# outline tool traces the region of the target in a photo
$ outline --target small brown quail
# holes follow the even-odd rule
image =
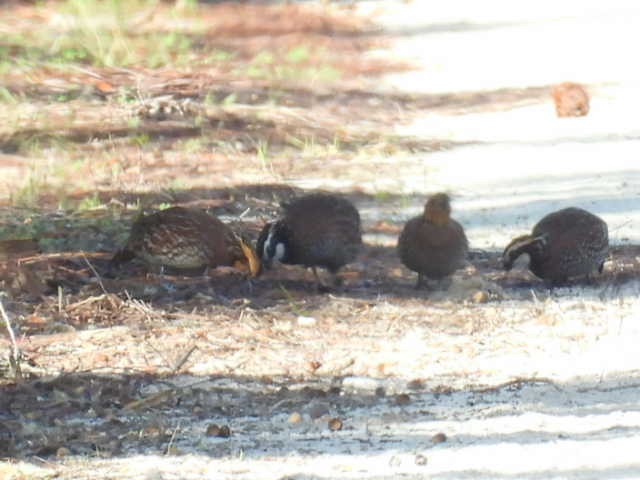
[[[572,278],[587,276],[596,271],[602,272],[604,262],[608,254],[608,231],[607,224],[597,216],[583,209],[570,207],[546,215],[534,226],[532,234],[517,237],[505,248],[502,258],[504,268],[510,271],[515,260],[521,255],[529,254],[529,269],[534,275],[553,284],[561,284]]]
[[[134,223],[126,246],[113,257],[112,264],[117,265],[135,258],[139,258],[146,263],[149,268],[164,270],[166,268],[182,272],[202,271],[220,266],[231,266],[246,272],[252,277],[260,273],[260,261],[253,248],[248,241],[236,234],[226,225],[216,217],[202,210],[180,207],[172,207],[140,218]]]
[[[409,269],[418,273],[418,280],[416,288],[426,285],[427,279],[441,281],[463,266],[468,250],[468,242],[463,227],[456,221],[450,217],[451,212],[450,199],[446,193],[436,193],[429,198],[424,208],[423,214],[409,220],[405,225],[398,239],[397,250],[402,263]]]
[[[585,88],[580,84],[571,82],[564,82],[553,87],[552,94],[555,104],[556,112],[558,117],[574,117],[587,115],[589,111],[589,95]]]
[[[274,260],[287,264],[299,264],[313,269],[317,287],[321,290],[325,288],[319,280],[316,267],[323,267],[331,273],[335,284],[340,283],[336,275],[341,267],[355,259],[362,246],[360,214],[350,201],[338,196],[327,194],[309,194],[282,205],[283,214],[281,218],[265,225],[258,239],[256,249],[265,267],[269,268]]]

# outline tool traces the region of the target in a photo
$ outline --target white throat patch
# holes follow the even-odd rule
[[[276,246],[274,258],[277,261],[282,261],[285,255],[285,245],[282,243],[278,243]]]
[[[517,269],[521,269],[525,270],[529,268],[530,260],[530,255],[527,253],[522,253],[513,263],[512,268]]]
[[[268,252],[268,248],[272,241],[273,235],[273,229],[270,229],[268,236],[266,240],[263,245],[262,258],[265,259],[269,259]]]

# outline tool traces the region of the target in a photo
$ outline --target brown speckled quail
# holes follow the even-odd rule
[[[117,265],[137,257],[146,263],[149,267],[162,270],[166,268],[179,271],[202,271],[220,266],[231,266],[246,272],[253,277],[260,273],[260,261],[250,243],[235,233],[219,219],[202,210],[180,207],[172,207],[140,218],[134,223],[126,246],[113,257],[112,264]]]
[[[337,272],[342,267],[355,259],[362,246],[360,215],[352,203],[341,197],[328,194],[309,194],[282,205],[283,214],[281,218],[265,225],[258,239],[256,249],[267,269],[274,260],[287,264],[297,264],[312,268],[318,289],[324,289],[317,275],[316,267],[326,268],[331,274],[335,284],[338,284]]]
[[[607,224],[597,216],[583,209],[570,207],[546,215],[534,226],[532,234],[516,237],[505,249],[502,257],[504,269],[510,270],[515,260],[521,255],[529,254],[529,268],[536,276],[553,284],[561,284],[572,278],[586,276],[596,271],[602,272],[604,262],[608,254],[608,231]]]
[[[449,276],[464,265],[465,258],[468,251],[468,242],[462,226],[456,221],[450,217],[451,210],[449,197],[444,193],[438,193],[431,196],[426,203],[423,214],[409,220],[405,225],[398,239],[397,250],[402,263],[409,269],[418,273],[418,280],[416,288],[426,285],[426,280],[441,280]]]
[[[589,96],[585,88],[581,84],[570,82],[564,82],[553,87],[552,94],[555,104],[556,112],[558,117],[574,117],[587,115],[589,111]]]

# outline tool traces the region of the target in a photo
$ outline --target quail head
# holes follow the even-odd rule
[[[181,207],[173,207],[140,218],[133,224],[126,246],[113,257],[112,263],[116,265],[134,258],[139,258],[152,268],[169,269],[181,271],[200,271],[221,266],[231,266],[246,272],[252,277],[260,273],[261,268],[259,259],[250,243],[243,237],[235,233],[226,225],[216,217],[201,210]]]
[[[518,257],[524,254],[529,255],[529,269],[536,276],[553,284],[561,284],[572,278],[587,276],[597,271],[602,272],[604,262],[608,254],[608,231],[607,224],[597,216],[583,209],[570,207],[546,215],[535,225],[531,234],[518,237],[511,241],[504,251],[502,257],[503,265],[506,270],[510,270]]]
[[[312,268],[318,289],[324,288],[317,274],[316,267],[323,267],[331,273],[335,284],[338,283],[337,273],[340,268],[355,259],[362,245],[360,215],[352,203],[341,197],[328,194],[309,194],[282,205],[282,215],[280,219],[265,225],[258,239],[256,249],[261,258],[265,268],[269,268],[273,261],[289,264],[297,264]]]
[[[464,265],[468,249],[468,242],[463,227],[451,217],[450,199],[446,193],[436,193],[429,198],[425,206],[423,214],[407,221],[398,239],[397,251],[402,262],[407,268],[418,273],[417,289],[427,283],[427,279],[439,281],[449,276]]]
[[[589,111],[589,95],[585,88],[580,84],[571,82],[564,82],[553,87],[552,94],[554,100],[556,111],[558,117],[574,117],[587,115]]]

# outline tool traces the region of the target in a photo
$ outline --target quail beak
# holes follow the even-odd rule
[[[249,243],[242,239],[240,239],[240,246],[248,264],[249,276],[252,278],[256,277],[261,274],[262,270],[262,263],[260,259],[257,255],[255,250]]]

